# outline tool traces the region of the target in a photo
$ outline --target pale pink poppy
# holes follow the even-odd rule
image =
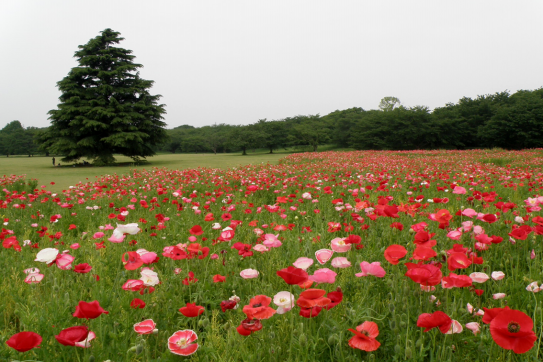
[[[96,334],[93,331],[89,331],[87,338],[84,340],[79,342],[75,342],[74,346],[83,348],[87,348],[91,347],[90,341],[96,338]]]
[[[282,244],[280,240],[278,238],[279,235],[267,234],[265,234],[263,244],[268,247],[280,247]]]
[[[37,268],[27,268],[29,269],[25,269],[23,272],[28,275],[31,274],[35,274],[40,272],[41,271]]]
[[[174,272],[176,275],[181,273],[182,269],[180,268],[176,268],[175,267]]]
[[[470,314],[472,314],[474,309],[474,307],[469,303],[467,303],[467,309]]]
[[[141,270],[141,276],[140,280],[142,280],[144,285],[147,286],[154,286],[160,283],[158,276],[158,274],[151,269],[146,267]]]
[[[111,237],[107,239],[109,240],[108,241],[115,243],[121,243],[125,239],[125,235],[120,230],[116,229],[113,232]]]
[[[137,223],[132,223],[124,225],[117,224],[116,230],[123,234],[125,233],[133,235],[137,234],[140,230]]]
[[[331,247],[333,251],[343,253],[341,252],[346,252],[350,250],[352,246],[352,244],[347,244],[345,243],[343,238],[333,238],[335,239],[331,240]]]
[[[473,282],[478,283],[482,283],[486,282],[489,278],[489,276],[485,273],[479,272],[475,272],[470,274],[470,278],[471,278]]]
[[[526,288],[526,290],[531,292],[536,293],[540,291],[539,285],[538,282],[531,282]]]
[[[317,283],[328,283],[332,284],[335,283],[335,279],[337,275],[335,272],[327,268],[322,268],[315,271],[314,274],[309,276],[309,279]]]
[[[156,324],[152,319],[148,319],[141,322],[134,324],[133,328],[135,332],[142,335],[146,334],[150,334],[154,332],[156,329]]]
[[[477,225],[473,227],[473,232],[475,235],[479,235],[485,233],[484,227],[483,229],[481,226]]]
[[[260,244],[258,244],[253,247],[253,250],[263,253],[269,251],[268,247],[265,247],[267,246]]]
[[[452,192],[454,194],[461,194],[459,195],[466,194],[467,192],[467,190],[463,187],[459,186],[455,186]]]
[[[499,300],[497,299],[502,299],[507,295],[504,293],[496,293],[494,294],[493,295],[493,299]]]
[[[495,271],[491,273],[491,275],[492,279],[498,281],[496,280],[500,280],[504,279],[505,275],[506,274],[501,271]]]
[[[258,236],[260,236],[265,233],[264,232],[263,230],[259,228],[256,228],[252,231]]]
[[[380,262],[375,262],[371,263],[371,264],[365,261],[364,261],[360,263],[360,265],[362,273],[358,273],[354,274],[358,277],[361,277],[370,275],[382,278],[386,275],[386,271],[380,266]]]
[[[30,284],[37,283],[41,282],[44,277],[44,274],[36,273],[30,273],[25,277],[24,282]]]
[[[463,330],[463,328],[461,324],[456,320],[452,320],[452,323],[450,329],[444,334],[454,334],[461,333]]]
[[[428,286],[420,285],[420,287],[421,291],[426,292],[432,292],[436,290],[435,286]]]
[[[212,229],[215,230],[221,229],[221,225],[219,223],[215,223],[212,225]]]
[[[458,230],[451,230],[446,236],[451,239],[454,240],[460,240],[462,235],[462,232]]]
[[[293,264],[294,266],[301,269],[306,270],[314,263],[313,259],[305,257],[299,257]]]
[[[283,291],[276,294],[273,299],[274,303],[278,306],[277,313],[278,314],[283,314],[291,310],[292,308],[295,304],[295,299],[294,295],[287,291]]]
[[[479,309],[473,314],[476,316],[484,316],[485,313],[484,310]]]
[[[49,264],[56,260],[57,257],[59,253],[59,250],[54,248],[46,248],[41,250],[37,253],[36,258],[34,261],[43,262],[47,264]]]
[[[351,264],[349,260],[345,257],[337,257],[333,259],[332,258],[331,265],[335,268],[346,268],[351,266]]]
[[[466,222],[462,222],[462,228],[464,232],[470,232],[473,227],[473,222],[471,221],[464,221]]]
[[[111,224],[107,224],[104,226],[104,230],[113,230],[114,228]]]
[[[530,254],[530,258],[532,259],[535,259],[536,255],[535,251],[533,248]]]
[[[130,279],[124,283],[122,287],[123,290],[127,290],[134,291],[140,290],[144,285],[144,282],[141,280],[134,280]]]
[[[480,332],[480,324],[476,322],[470,322],[465,325],[467,329],[471,330],[474,334],[475,335]]]
[[[259,272],[257,270],[248,268],[250,269],[247,269],[243,270],[240,272],[240,276],[245,279],[251,279],[256,278],[259,276]]]
[[[321,249],[317,251],[316,250],[315,254],[317,261],[322,265],[326,264],[326,263],[332,256],[334,252],[333,250],[325,249]]]

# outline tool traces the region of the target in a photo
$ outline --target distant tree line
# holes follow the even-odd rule
[[[384,97],[377,110],[365,110],[357,107],[335,111],[327,115],[300,115],[272,121],[262,119],[251,125],[236,125],[218,124],[197,128],[186,124],[166,131],[167,135],[162,144],[156,147],[155,151],[177,153],[204,153],[241,152],[245,154],[249,150],[266,148],[271,153],[284,147],[301,146],[317,152],[319,145],[330,144],[343,148],[387,150],[434,149],[463,149],[500,147],[506,149],[543,148],[543,88],[531,91],[524,90],[511,94],[507,91],[473,98],[464,97],[455,104],[451,103],[433,110],[423,106],[403,107],[395,97]],[[19,121],[13,121],[0,130],[0,152],[5,155],[30,155],[49,152],[40,141],[45,130],[32,127],[24,128]]]

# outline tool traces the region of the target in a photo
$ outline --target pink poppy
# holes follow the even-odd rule
[[[458,230],[451,230],[446,236],[451,239],[454,240],[460,240],[462,235],[462,232]]]
[[[371,264],[365,261],[364,261],[360,263],[361,271],[361,273],[354,274],[358,277],[364,277],[370,275],[372,275],[381,278],[385,276],[386,275],[386,271],[380,266],[380,262],[375,262],[371,263]]]
[[[351,266],[351,264],[349,260],[345,257],[337,257],[333,259],[332,258],[331,265],[335,268],[346,268]]]
[[[294,266],[301,269],[306,270],[314,263],[313,259],[305,257],[299,257],[293,264]]]
[[[317,261],[322,265],[326,264],[326,263],[332,256],[334,252],[333,250],[325,249],[321,249],[317,251],[316,250],[315,254]]]
[[[199,346],[199,345],[193,342],[198,339],[197,335],[194,331],[190,330],[181,330],[174,333],[168,340],[168,347],[171,352],[178,355],[187,356],[195,353]]]
[[[467,192],[467,190],[463,187],[459,186],[455,186],[452,192],[454,194],[461,194],[459,195],[466,194]]]
[[[475,272],[470,274],[470,278],[471,278],[473,282],[479,283],[483,283],[487,281],[489,278],[489,276],[485,273],[479,272]]]
[[[461,214],[464,216],[471,218],[472,218],[479,214],[473,209],[469,208],[462,210]]]
[[[337,275],[335,272],[327,268],[322,268],[315,271],[314,274],[309,276],[309,279],[317,283],[328,283],[332,284],[335,283],[335,279]]]
[[[474,334],[475,335],[480,332],[480,324],[476,322],[470,322],[465,325],[467,329],[471,330]]]
[[[331,247],[333,251],[338,252],[346,252],[350,250],[352,245],[352,244],[346,244],[343,238],[336,238],[331,240]]]
[[[245,279],[251,279],[256,278],[259,276],[259,272],[257,270],[248,268],[250,269],[247,269],[243,270],[240,272],[240,276]]]
[[[501,280],[505,277],[505,273],[504,273],[500,271],[495,271],[491,273],[491,277],[492,279],[498,281],[496,280]]]
[[[102,232],[97,232],[93,235],[93,239],[99,239],[103,237],[104,237],[105,234]]]
[[[271,234],[266,234],[263,236],[264,238],[263,244],[268,247],[280,247],[282,244],[280,240],[278,238],[279,234],[275,235]]]

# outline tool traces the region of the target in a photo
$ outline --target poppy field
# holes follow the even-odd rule
[[[0,177],[1,256],[0,307],[0,360],[35,361],[402,361],[454,360],[459,361],[541,361],[543,259],[543,149],[508,152],[500,150],[443,151],[360,151],[292,154],[281,159],[279,165],[261,164],[221,169],[199,168],[181,171],[168,169],[134,170],[130,174],[101,176],[95,181],[76,184],[56,194],[45,185],[15,175]]]

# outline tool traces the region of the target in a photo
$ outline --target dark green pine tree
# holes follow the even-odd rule
[[[68,75],[56,85],[63,94],[59,97],[61,102],[56,110],[49,111],[51,125],[42,139],[42,148],[56,154],[63,155],[62,161],[66,162],[75,161],[83,157],[93,160],[95,164],[108,164],[115,161],[114,154],[129,156],[136,161],[155,154],[153,147],[165,141],[167,137],[164,127],[167,125],[162,121],[165,110],[163,104],[157,104],[161,96],[148,93],[154,82],[140,78],[137,70],[143,66],[133,62],[135,56],[131,55],[132,51],[113,46],[124,39],[120,37],[120,33],[106,28],[100,35],[92,39],[86,45],[80,45],[75,54],[80,66],[72,68]]]

